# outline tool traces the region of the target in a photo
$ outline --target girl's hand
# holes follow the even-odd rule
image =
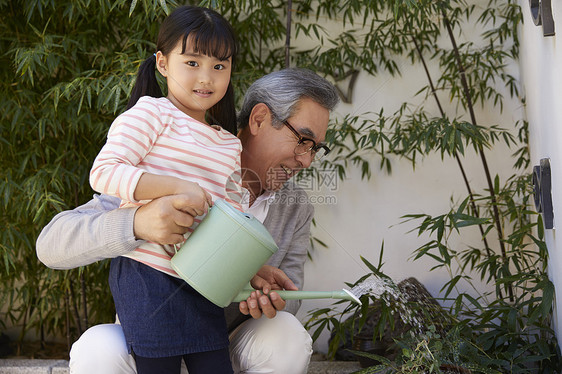
[[[176,180],[174,195],[184,195],[189,199],[189,204],[185,205],[182,210],[185,212],[190,214],[195,217],[205,214],[210,206],[212,206],[212,196],[197,183],[179,179]]]
[[[184,235],[188,230],[194,221],[194,216],[187,212],[190,208],[192,202],[189,196],[185,195],[170,195],[155,199],[145,205],[141,206],[135,213],[133,224],[133,230],[136,238],[162,244],[177,244],[184,241]]]
[[[187,204],[181,207],[183,211],[195,217],[204,214],[212,204],[212,199],[210,194],[202,188],[197,183],[174,177],[147,173],[143,173],[138,182],[135,190],[134,197],[137,201],[146,200],[151,200],[170,195],[184,195],[187,200]]]

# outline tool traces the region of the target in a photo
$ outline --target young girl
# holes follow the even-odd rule
[[[210,9],[186,6],[176,9],[161,25],[157,43],[157,52],[141,65],[127,111],[116,118],[109,131],[107,142],[95,160],[90,176],[90,183],[95,191],[120,197],[124,206],[136,205],[165,195],[190,194],[194,204],[186,210],[193,215],[203,215],[213,199],[222,198],[241,209],[240,158],[241,144],[234,134],[236,130],[233,93],[230,78],[236,47],[233,31],[226,20]],[[174,272],[169,263],[175,249],[170,246],[149,242],[124,257],[115,258],[111,263],[109,280],[119,319],[121,323],[130,353],[134,354],[138,373],[179,373],[182,357],[186,363],[190,374],[205,373],[231,373],[226,325],[223,311],[195,291]],[[155,77],[155,68],[167,79],[168,95],[163,97]],[[196,219],[192,230],[201,219]]]

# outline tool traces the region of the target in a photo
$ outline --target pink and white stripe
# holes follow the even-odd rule
[[[144,172],[177,177],[199,183],[206,190],[210,193],[214,200],[222,198],[242,210],[240,203],[242,194],[240,153],[242,148],[239,139],[225,130],[217,130],[188,116],[179,110],[166,98],[142,97],[136,105],[116,118],[109,131],[107,141],[95,160],[90,175],[90,183],[93,189],[101,193],[116,196],[122,199],[121,207],[136,206],[147,201],[134,201],[134,193],[139,179]],[[164,246],[154,243],[147,243],[127,256],[173,276],[178,276],[170,267],[170,260],[175,250],[170,246]],[[199,223],[202,217],[198,217],[192,229]]]

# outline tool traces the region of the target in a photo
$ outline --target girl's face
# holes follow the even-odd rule
[[[181,54],[181,43],[177,44],[175,48],[165,57],[159,50],[156,55],[158,71],[167,79],[168,93],[167,98],[179,109],[196,120],[205,123],[205,112],[223,98],[229,85],[231,74],[231,58],[224,60],[194,52],[188,40],[185,53]]]

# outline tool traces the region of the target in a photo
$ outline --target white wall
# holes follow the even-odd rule
[[[554,212],[554,229],[545,231],[546,241],[549,253],[549,276],[555,286],[555,295],[557,300],[562,300],[562,277],[559,272],[562,267],[562,240],[557,240],[556,235],[557,221],[561,222],[562,208],[562,175],[559,171],[562,164],[562,46],[557,46],[557,36],[544,37],[542,27],[533,25],[527,0],[520,0],[520,4],[524,10],[524,25],[521,30],[521,52],[520,61],[522,82],[525,88],[526,104],[526,115],[530,125],[530,143],[532,165],[538,165],[541,158],[550,158],[552,177],[552,196]],[[562,33],[562,4],[556,0],[551,0],[552,9],[558,36]],[[555,327],[559,343],[562,336],[562,307],[556,311]]]
[[[408,233],[415,225],[411,223],[400,225],[402,215],[413,213],[422,213],[437,215],[446,213],[451,206],[451,198],[457,203],[468,195],[455,159],[447,158],[443,160],[436,154],[419,163],[414,171],[409,161],[393,159],[391,176],[377,168],[379,159],[373,156],[373,178],[369,181],[361,180],[360,171],[351,167],[347,180],[340,183],[335,191],[325,189],[312,192],[336,197],[336,204],[315,204],[317,225],[313,230],[313,234],[328,244],[328,248],[317,247],[313,252],[312,259],[305,266],[305,290],[336,290],[344,288],[344,282],[354,282],[369,271],[361,262],[360,255],[375,265],[378,261],[381,245],[384,240],[384,272],[398,281],[410,277],[415,277],[435,296],[439,296],[440,288],[451,278],[443,271],[429,271],[435,263],[427,259],[412,261],[410,258],[414,249],[426,242],[426,238],[419,238],[415,232]],[[341,118],[347,113],[360,114],[368,112],[378,112],[382,106],[386,113],[392,113],[404,101],[418,103],[420,99],[413,96],[416,91],[427,83],[421,66],[411,67],[408,62],[403,62],[401,78],[382,74],[375,78],[362,72],[357,81],[352,104],[340,104],[333,116]],[[493,108],[479,109],[476,115],[480,125],[499,124],[504,127],[510,127],[524,115],[519,101],[506,99],[503,114]],[[473,188],[481,192],[486,188],[484,174],[479,157],[474,152],[469,152],[461,159]],[[486,153],[492,174],[511,175],[513,162],[510,156],[513,151],[500,147]],[[331,305],[329,300],[305,300],[298,316],[302,321],[306,321],[308,311]],[[328,335],[324,333],[315,345],[316,351],[327,352]],[[458,243],[459,247],[470,242],[479,243],[479,232],[475,229],[473,238],[463,237],[464,243]],[[448,99],[443,93],[440,98],[444,105],[448,105]],[[460,287],[467,292],[472,292],[466,283]],[[517,76],[518,66],[512,67]],[[429,69],[437,69],[434,62]]]

